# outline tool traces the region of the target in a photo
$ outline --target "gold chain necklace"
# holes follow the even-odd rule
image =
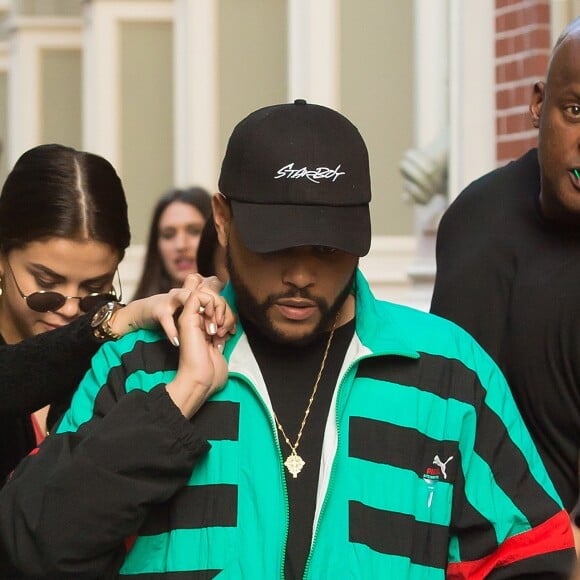
[[[307,421],[318,387],[325,365],[335,330],[338,318],[338,314],[335,318],[324,353],[321,365],[303,418],[301,424],[295,443],[292,444],[274,412],[274,417],[277,427],[282,435],[291,452],[284,462],[285,466],[295,479],[298,475],[306,463],[297,452],[305,425]]]

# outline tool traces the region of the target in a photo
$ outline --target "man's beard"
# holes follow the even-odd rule
[[[291,289],[283,293],[269,295],[263,303],[258,302],[249,289],[242,281],[231,257],[229,244],[226,249],[226,258],[229,280],[235,291],[237,308],[241,317],[249,320],[264,336],[273,341],[279,343],[291,344],[297,346],[309,344],[322,332],[326,331],[343,305],[350,293],[354,282],[356,268],[354,268],[349,280],[332,305],[322,298],[312,296],[307,289]],[[290,337],[275,328],[268,315],[268,310],[281,299],[301,298],[310,300],[317,305],[321,316],[319,323],[311,333],[297,338]]]

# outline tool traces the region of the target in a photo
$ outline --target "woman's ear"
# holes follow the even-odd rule
[[[213,196],[212,201],[213,212],[216,230],[219,243],[223,248],[227,247],[227,243],[229,236],[229,231],[232,217],[231,208],[229,202],[221,193],[218,193]]]

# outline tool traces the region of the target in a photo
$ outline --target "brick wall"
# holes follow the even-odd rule
[[[532,126],[528,109],[533,85],[535,81],[544,79],[551,48],[550,25],[550,0],[496,0],[495,19],[496,99],[496,130],[497,138],[496,153],[497,165],[504,165],[507,161],[517,158],[531,147],[535,146],[537,141],[537,130]]]

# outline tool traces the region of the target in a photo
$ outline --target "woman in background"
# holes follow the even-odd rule
[[[133,329],[161,324],[173,344],[179,344],[173,316],[203,280],[199,276],[191,277],[184,288],[131,303],[125,307],[119,302],[121,291],[113,288],[118,266],[130,241],[127,206],[122,184],[113,167],[102,157],[59,145],[43,145],[29,150],[21,156],[8,176],[0,194],[0,437],[0,486],[19,461],[39,443],[58,416],[54,409],[67,407],[70,397],[90,365],[91,357],[105,340],[115,340]],[[217,297],[211,320],[220,330],[227,317],[223,300]],[[48,417],[37,411],[50,404],[52,412]]]
[[[211,195],[202,187],[193,187],[185,190],[177,189],[171,190],[162,196],[155,207],[151,222],[142,274],[133,299],[142,298],[154,294],[167,291],[172,288],[180,287],[188,274],[197,272],[197,251],[201,233],[205,223],[211,214]]]

